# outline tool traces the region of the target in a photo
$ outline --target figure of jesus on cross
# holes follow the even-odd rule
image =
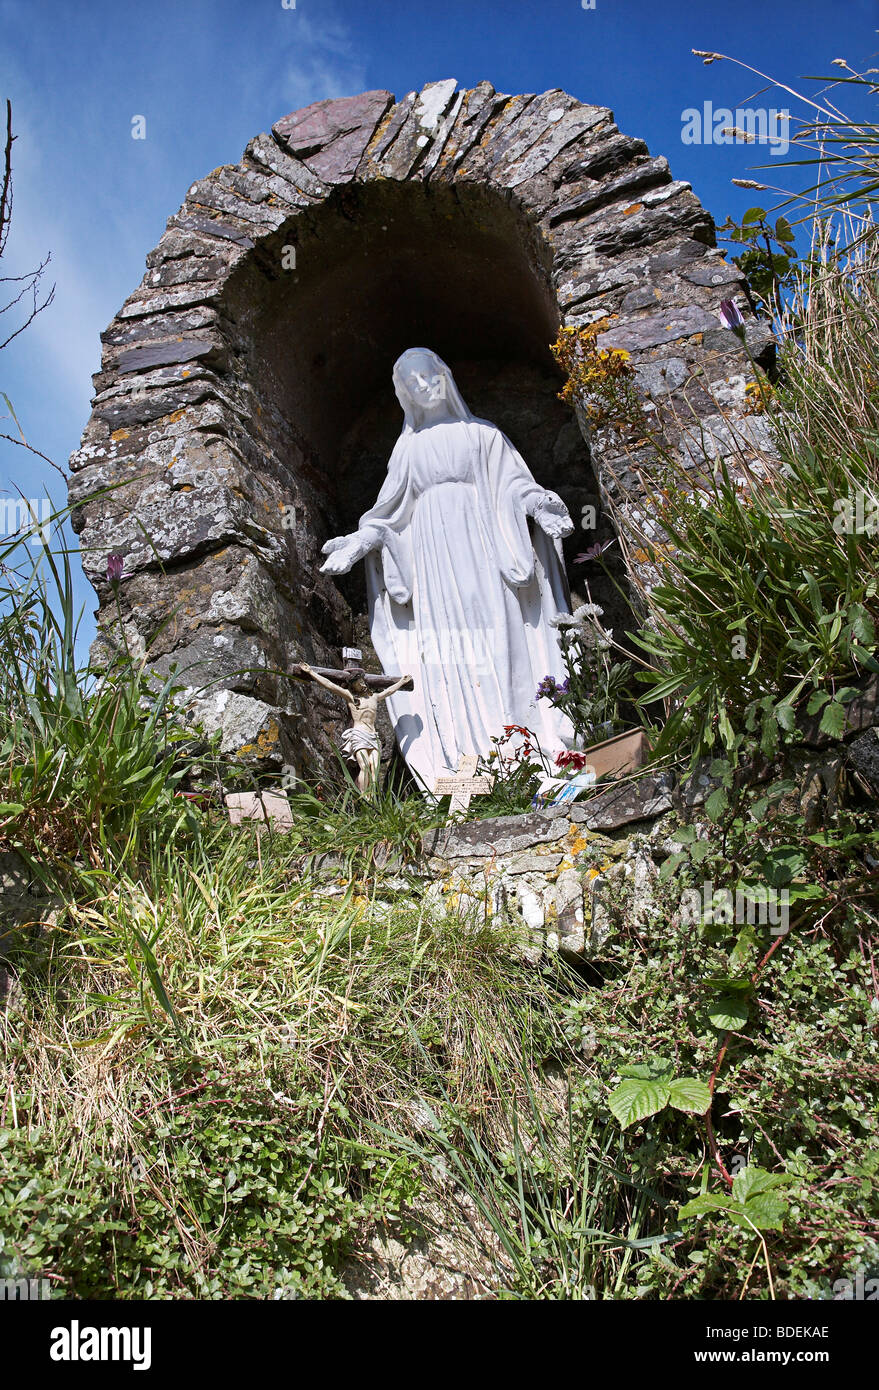
[[[316,670],[305,663],[300,663],[290,674],[303,679],[310,679],[322,687],[342,697],[348,705],[352,721],[351,727],[342,735],[339,746],[345,758],[356,763],[358,768],[357,785],[363,795],[372,795],[378,785],[381,751],[381,744],[376,728],[378,705],[398,690],[412,683],[411,676],[405,675],[396,680],[366,674],[359,665],[348,664],[343,672],[323,668]],[[343,658],[361,659],[361,653],[355,649],[344,649]]]

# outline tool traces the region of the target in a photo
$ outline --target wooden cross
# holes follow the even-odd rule
[[[360,649],[352,648],[342,648],[342,655],[345,669],[339,670],[330,668],[314,667],[315,672],[347,688],[359,676],[371,689],[382,690],[395,683],[398,678],[393,676],[367,674],[362,667],[362,653]],[[297,679],[311,679],[302,669],[299,665],[291,667],[289,674]],[[413,684],[411,680],[400,688],[407,691],[413,689]]]
[[[464,755],[460,761],[458,770],[453,776],[439,777],[435,780],[434,793],[440,796],[451,795],[449,815],[468,809],[472,797],[491,793],[494,778],[490,776],[476,776],[475,772],[478,759],[475,755]]]

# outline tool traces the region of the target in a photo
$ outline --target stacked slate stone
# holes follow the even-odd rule
[[[620,133],[608,109],[581,103],[558,89],[538,95],[501,95],[486,81],[463,93],[448,79],[396,100],[385,90],[321,102],[287,116],[249,143],[242,159],[194,183],[148,260],[145,277],[106,330],[92,414],[72,463],[71,499],[88,575],[99,595],[100,651],[116,643],[117,593],[106,581],[107,553],[122,552],[127,576],[117,590],[128,646],[163,671],[176,661],[198,719],[222,731],[224,750],[259,765],[327,766],[337,713],[285,679],[283,670],[302,659],[333,667],[353,621],[350,606],[332,580],[318,574],[320,546],[338,521],[328,487],[338,454],[331,410],[333,377],[374,356],[389,382],[393,325],[380,342],[378,302],[360,317],[352,347],[338,326],[370,284],[355,275],[358,248],[385,234],[401,238],[401,208],[412,207],[418,236],[428,236],[440,255],[444,227],[469,216],[474,246],[505,248],[523,272],[502,289],[512,308],[497,337],[524,332],[527,299],[543,352],[559,327],[612,319],[599,343],[629,350],[644,399],[661,400],[727,447],[729,423],[718,415],[717,400],[748,430],[760,427],[745,415],[744,386],[749,369],[739,340],[719,326],[718,304],[737,290],[742,276],[715,250],[713,224],[688,184],[673,179],[665,158],[651,158],[643,142]],[[619,435],[609,428],[591,439],[593,468],[606,500],[644,526],[650,509]],[[308,257],[330,256],[333,238],[344,244],[351,279],[327,274],[322,298],[307,299]],[[467,235],[456,254],[468,286],[479,281],[479,266],[468,268]],[[766,349],[765,333],[749,318],[749,346],[758,355]],[[297,285],[307,305],[296,319]]]

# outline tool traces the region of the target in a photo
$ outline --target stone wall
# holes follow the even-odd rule
[[[106,330],[92,414],[72,463],[70,496],[87,574],[99,594],[100,653],[118,644],[116,600],[104,577],[108,552],[123,553],[126,573],[118,594],[127,645],[164,671],[176,662],[194,714],[222,733],[224,750],[246,761],[316,770],[326,767],[340,713],[330,698],[286,680],[284,671],[298,659],[335,666],[341,646],[366,635],[358,576],[337,584],[317,572],[322,541],[350,526],[379,488],[389,442],[400,423],[390,385],[390,366],[400,350],[419,343],[437,350],[460,377],[469,404],[508,431],[544,483],[557,488],[576,515],[596,497],[649,524],[645,497],[613,430],[581,440],[553,393],[561,384],[547,347],[561,326],[612,320],[604,341],[630,349],[641,391],[706,427],[727,449],[729,425],[717,416],[717,395],[742,423],[747,362],[736,338],[718,326],[718,303],[740,288],[740,275],[715,248],[713,222],[688,185],[674,180],[666,160],[618,130],[609,109],[581,103],[562,91],[509,96],[485,82],[463,93],[448,79],[397,100],[382,91],[317,104],[285,117],[249,143],[242,159],[194,183],[148,260],[145,276]],[[766,339],[751,320],[751,347],[759,354]],[[568,556],[584,544],[582,531],[570,541]]]

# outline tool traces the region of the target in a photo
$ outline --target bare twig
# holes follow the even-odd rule
[[[48,255],[35,269],[19,276],[0,277],[0,283],[20,284],[21,288],[16,296],[0,308],[0,314],[14,307],[30,292],[31,304],[26,320],[0,343],[0,351],[31,324],[36,316],[52,303],[56,288],[54,283],[40,303],[40,281],[52,256]],[[11,225],[13,199],[12,184],[12,148],[15,138],[12,131],[12,111],[11,100],[6,100],[6,137],[3,160],[2,186],[0,186],[0,258],[5,251]]]
[[[0,438],[17,445],[25,448],[36,455],[49,464],[68,482],[68,476],[64,470],[55,462],[43,453],[22,439],[17,439],[13,436],[4,433],[0,433]]]

